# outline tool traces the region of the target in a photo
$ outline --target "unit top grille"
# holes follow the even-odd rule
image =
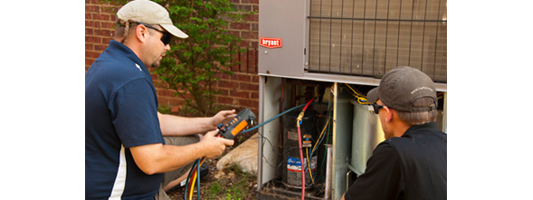
[[[399,66],[409,66],[419,69],[427,74],[436,82],[447,83],[447,0],[310,0],[309,24],[308,65],[305,69],[310,72],[334,74],[342,74],[373,77],[380,77],[389,70]]]

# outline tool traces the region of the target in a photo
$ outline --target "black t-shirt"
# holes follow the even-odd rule
[[[385,140],[377,146],[367,163],[366,171],[353,183],[345,194],[345,199],[350,200],[367,199],[372,200],[387,199],[429,199],[434,200],[447,198],[447,135],[439,130],[435,122],[412,126],[406,131],[402,137],[396,137]]]

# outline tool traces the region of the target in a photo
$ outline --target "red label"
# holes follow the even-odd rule
[[[282,39],[280,38],[274,38],[260,37],[260,41],[259,45],[268,48],[281,48],[282,46]]]

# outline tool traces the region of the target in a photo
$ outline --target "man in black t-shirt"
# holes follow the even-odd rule
[[[345,200],[368,199],[374,200],[383,199],[412,199],[416,200],[425,199],[438,200],[447,198],[447,135],[440,131],[436,123],[437,113],[437,103],[436,92],[433,81],[424,73],[411,67],[398,67],[385,74],[378,87],[368,92],[368,100],[373,103],[374,112],[379,115],[380,120],[386,139],[377,146],[367,163],[366,171],[358,177],[341,199]]]

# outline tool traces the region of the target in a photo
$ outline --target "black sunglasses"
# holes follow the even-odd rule
[[[383,108],[384,107],[386,106],[377,105],[379,104],[376,103],[372,103],[371,105],[373,106],[374,112],[375,114],[379,114],[379,110]]]
[[[168,32],[160,30],[149,25],[141,22],[137,22],[135,23],[141,24],[147,27],[155,30],[163,34],[163,37],[162,35],[161,40],[164,44],[165,45],[169,44],[173,36]]]

